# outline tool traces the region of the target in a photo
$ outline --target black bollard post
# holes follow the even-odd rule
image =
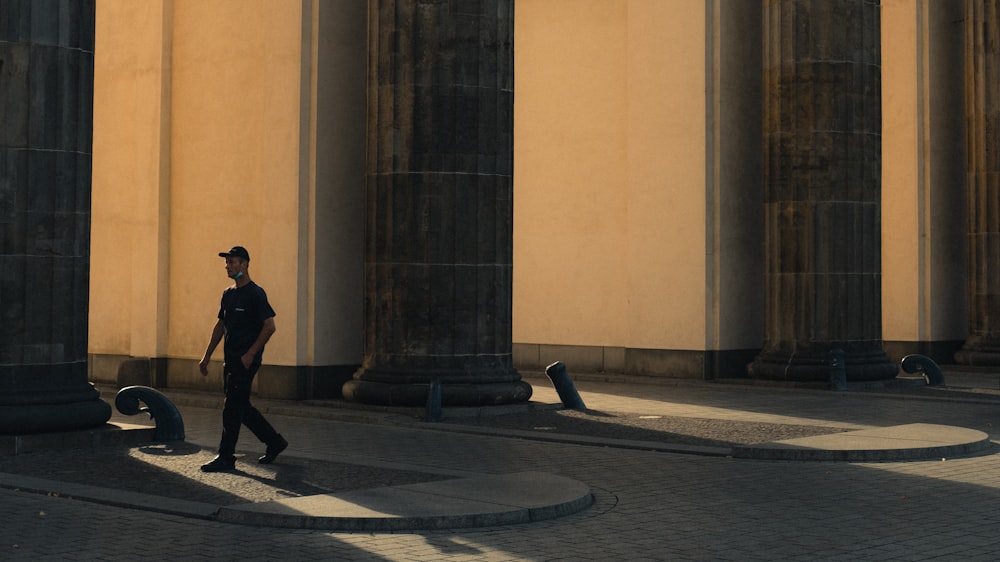
[[[439,381],[435,379],[429,385],[425,416],[425,421],[430,422],[435,422],[440,421],[442,413],[442,396],[441,385]]]
[[[560,362],[556,362],[546,367],[545,372],[548,377],[553,384],[564,406],[567,408],[579,410],[586,410],[586,406],[579,395],[568,375],[565,365]]]
[[[843,391],[847,390],[846,370],[845,359],[845,352],[839,348],[831,350],[829,354],[830,366],[829,381],[831,390]]]
[[[939,366],[931,358],[917,354],[911,354],[904,357],[901,362],[901,366],[904,371],[909,374],[922,373],[924,377],[926,385],[931,386],[939,386],[944,385],[944,376]]]
[[[178,410],[169,398],[157,390],[146,386],[137,385],[125,387],[119,390],[115,399],[115,406],[124,415],[136,415],[142,412],[147,414],[156,422],[154,438],[159,441],[176,441],[185,439],[185,431],[182,417]],[[140,407],[140,402],[147,405]]]

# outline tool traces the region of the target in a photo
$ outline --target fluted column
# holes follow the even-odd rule
[[[70,0],[43,3],[30,0],[6,0],[0,3],[0,228],[0,435],[68,430],[103,425],[112,412],[87,379],[87,339],[93,78],[94,2]]]
[[[848,381],[892,378],[898,370],[881,348],[881,289],[880,238],[881,152],[880,45],[879,1],[868,0],[767,0],[764,4],[764,86],[765,339],[764,348],[748,369],[752,377],[800,381],[828,381],[831,350],[844,350]]]
[[[366,180],[365,331],[363,366],[342,389],[346,399],[368,403],[410,405],[425,404],[430,382],[440,381],[444,404],[494,404],[527,401],[532,391],[512,366],[511,321],[512,301],[513,0],[370,0],[369,9],[368,147]]]
[[[969,334],[963,348],[955,355],[959,363],[978,365],[1000,365],[1000,143],[997,136],[1000,131],[1000,27],[1000,9],[998,0],[966,0],[965,83],[965,108],[967,143],[968,242],[969,260]]]

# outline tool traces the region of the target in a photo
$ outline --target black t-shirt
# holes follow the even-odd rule
[[[224,323],[226,330],[225,334],[224,353],[226,362],[237,361],[245,354],[258,337],[265,320],[276,315],[269,303],[264,290],[252,281],[243,287],[230,287],[224,291],[218,316]],[[255,362],[261,362],[263,351],[263,346],[255,358]]]

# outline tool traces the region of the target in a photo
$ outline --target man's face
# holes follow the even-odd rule
[[[227,276],[234,279],[241,273],[246,273],[246,268],[247,262],[241,258],[229,256],[225,258],[226,266]]]

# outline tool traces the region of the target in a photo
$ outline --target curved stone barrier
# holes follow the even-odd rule
[[[769,443],[736,446],[731,450],[734,458],[770,460],[879,462],[892,461],[931,460],[980,454],[989,450],[992,446],[989,436],[981,431],[951,426],[921,423],[910,424],[791,439]]]
[[[540,472],[520,472],[500,475],[489,475],[293,498],[274,501],[221,507],[215,518],[219,521],[258,526],[349,531],[385,532],[391,531],[468,528],[527,523],[560,517],[581,511],[593,504],[591,489],[581,482],[568,478]]]

